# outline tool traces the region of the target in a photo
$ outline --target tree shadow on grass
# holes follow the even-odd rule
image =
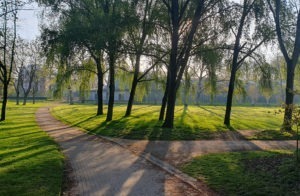
[[[146,122],[142,119],[138,120],[138,118],[132,117],[122,117],[121,119],[110,121],[112,122],[107,122],[105,121],[99,124],[97,127],[90,131],[94,132],[98,134],[107,136],[124,138],[127,139],[147,139],[151,140],[160,139],[167,139],[165,134],[164,133],[164,129],[160,127],[162,123],[156,120],[150,120]],[[135,123],[129,122],[133,119],[131,118],[135,118]]]
[[[221,118],[225,117],[224,116],[212,111],[213,110],[210,110],[206,108],[199,105],[198,106],[198,107],[208,112],[217,116]]]

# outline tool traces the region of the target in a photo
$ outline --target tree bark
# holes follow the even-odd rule
[[[16,105],[19,105],[19,95],[20,97],[19,93],[20,95],[19,91],[17,91],[16,96]]]
[[[290,61],[287,64],[287,76],[286,93],[285,106],[284,119],[282,127],[282,130],[287,131],[291,131],[292,129],[292,123],[291,123],[293,108],[292,108],[294,96],[293,88],[294,90],[294,78],[295,64],[294,66],[292,60],[288,60]]]
[[[238,60],[240,49],[240,41],[242,36],[243,30],[244,25],[246,17],[248,14],[250,10],[250,9],[247,5],[246,1],[244,1],[242,17],[241,17],[238,29],[235,40],[233,56],[232,63],[230,80],[228,88],[228,93],[227,97],[226,110],[224,119],[224,123],[226,126],[230,126],[230,118],[231,114],[232,102],[234,90],[234,86],[236,75],[237,70],[239,65],[238,64]]]
[[[96,113],[97,117],[99,115],[103,115],[103,74],[101,66],[101,63],[97,61],[96,63],[97,65],[97,76],[98,80],[97,85],[97,115]]]
[[[140,53],[136,55],[135,69],[134,73],[133,82],[132,80],[132,85],[129,98],[126,111],[125,116],[125,117],[130,116],[134,99],[135,94],[138,83],[138,79],[140,67],[140,59],[141,55]]]
[[[113,116],[114,97],[115,89],[115,71],[114,67],[115,61],[115,54],[110,54],[109,57],[109,96],[108,107],[106,121],[107,122],[111,121]]]
[[[224,123],[226,126],[230,126],[230,120],[232,104],[233,95],[234,91],[234,87],[236,72],[236,70],[232,68],[231,73],[230,81],[229,84],[227,97],[226,110],[224,121]]]
[[[176,93],[175,88],[176,84],[177,68],[177,56],[178,52],[179,32],[179,28],[180,24],[179,17],[179,5],[178,0],[172,0],[171,13],[170,13],[172,24],[171,44],[171,48],[170,61],[168,69],[168,75],[167,82],[169,82],[169,85],[167,85],[167,107],[166,116],[165,120],[163,124],[163,127],[168,128],[173,128],[174,116],[175,105],[176,99]]]
[[[6,110],[8,95],[8,85],[9,84],[5,83],[3,85],[3,99],[1,113],[1,117],[0,121],[5,121],[6,117]]]
[[[168,81],[166,87],[163,98],[162,99],[161,109],[160,110],[159,121],[163,121],[164,119],[166,106],[167,104],[168,88]]]

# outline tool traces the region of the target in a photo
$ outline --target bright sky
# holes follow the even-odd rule
[[[19,11],[18,16],[17,27],[17,31],[18,33],[23,39],[32,40],[40,34],[39,29],[38,15],[40,12],[41,11],[36,4],[29,4],[31,5],[26,5],[24,8],[24,10]]]

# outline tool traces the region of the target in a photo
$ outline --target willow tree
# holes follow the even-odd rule
[[[169,29],[171,44],[167,78],[167,87],[166,91],[167,97],[167,107],[165,120],[162,126],[168,128],[172,128],[174,123],[174,114],[176,99],[176,94],[188,62],[190,58],[191,51],[196,44],[194,42],[194,38],[199,26],[203,25],[205,21],[219,14],[216,10],[221,0],[213,0],[209,1],[201,0],[197,1],[185,0],[186,1],[170,0],[172,1],[162,0],[167,10],[169,20],[168,24],[170,24],[168,28]]]
[[[285,103],[284,122],[283,120],[282,130],[291,131],[292,129],[292,108],[295,93],[294,84],[295,69],[297,64],[299,60],[300,52],[300,1],[286,0],[288,1],[276,0],[267,0],[268,4],[273,16],[274,20],[279,47],[282,53],[286,63],[286,84],[285,95],[286,93]]]
[[[226,109],[224,120],[224,125],[230,126],[230,119],[232,106],[232,102],[234,93],[237,72],[243,64],[244,61],[249,57],[253,57],[254,52],[264,43],[270,38],[272,34],[269,25],[268,14],[265,10],[265,5],[263,0],[243,0],[242,4],[237,3],[233,3],[230,15],[228,15],[231,19],[229,24],[232,30],[232,33],[234,37],[234,43],[232,48],[233,52],[232,56],[230,80],[229,81],[227,98]],[[250,28],[251,24],[254,31],[251,35]]]
[[[72,51],[73,49],[77,50],[79,48],[88,52],[94,61],[96,70],[94,69],[88,69],[84,66],[78,66],[71,68],[75,72],[75,68],[82,73],[88,71],[97,75],[98,82],[97,83],[97,115],[103,115],[103,86],[104,74],[106,71],[103,58],[104,54],[104,44],[103,37],[101,33],[103,29],[101,25],[99,25],[98,20],[101,15],[98,14],[99,9],[102,9],[100,2],[95,4],[90,1],[60,1],[54,2],[46,0],[38,2],[52,7],[52,12],[57,13],[57,16],[60,18],[58,24],[44,29],[43,38],[44,36],[44,46],[58,48],[58,52],[62,52],[62,55],[65,55],[66,51]],[[60,7],[61,4],[68,4],[67,9],[64,7]],[[76,55],[74,52],[72,55]]]
[[[155,21],[157,20],[158,12],[157,8],[159,4],[157,0],[141,0],[133,3],[132,6],[133,6],[132,11],[135,15],[135,21],[128,28],[127,35],[129,43],[128,47],[126,48],[130,54],[134,56],[133,65],[134,63],[133,70],[133,77],[130,92],[130,94],[125,115],[125,116],[129,116],[131,113],[132,107],[134,100],[138,84],[148,73],[155,65],[146,68],[144,72],[141,72],[141,57],[146,55],[150,52],[151,53],[149,48],[151,43],[151,35],[153,34],[155,26]]]

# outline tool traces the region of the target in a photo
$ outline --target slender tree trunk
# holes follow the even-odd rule
[[[140,60],[141,54],[137,54],[136,57],[135,68],[134,75],[132,83],[132,85],[129,98],[126,111],[125,116],[130,116],[132,108],[132,107],[134,100],[135,94],[138,83],[138,79],[140,67]]]
[[[233,95],[234,91],[234,87],[236,72],[235,68],[233,67],[231,71],[231,75],[229,84],[228,91],[226,107],[226,111],[224,120],[224,124],[228,126],[230,126],[230,120],[232,104]]]
[[[174,116],[176,100],[176,87],[175,89],[176,83],[174,79],[171,79],[170,82],[167,99],[167,106],[166,117],[164,122],[163,127],[168,128],[173,128],[174,120]]]
[[[0,121],[5,121],[6,117],[6,110],[8,95],[8,85],[5,81],[3,84],[3,99],[1,113],[1,117]]]
[[[163,126],[163,127],[168,128],[173,128],[174,119],[174,115],[176,100],[176,74],[177,76],[176,70],[177,66],[176,65],[176,59],[177,47],[178,39],[173,41],[177,45],[171,47],[176,49],[172,49],[169,68],[169,74],[170,72],[168,79],[169,84],[167,86],[167,108],[165,120]]]
[[[35,104],[35,96],[36,92],[34,87],[33,89],[32,96],[32,103]]]
[[[165,90],[164,95],[162,99],[162,102],[160,111],[159,120],[162,121],[164,120],[165,112],[166,107],[167,103],[168,84],[167,85],[167,86]]]
[[[99,115],[103,115],[103,74],[102,72],[98,72],[97,74],[98,80],[97,86],[98,84],[97,91],[97,116]]]
[[[109,59],[109,95],[108,108],[106,120],[108,122],[112,120],[113,114],[114,99],[115,87],[115,71],[114,67],[115,61],[115,54],[110,54]]]
[[[233,56],[232,62],[231,73],[228,90],[227,100],[226,107],[226,111],[224,119],[224,123],[226,126],[230,126],[230,118],[231,114],[232,102],[234,90],[234,86],[236,75],[236,74],[238,67],[238,60],[240,49],[240,41],[242,36],[245,19],[248,14],[250,10],[246,4],[246,1],[244,1],[243,11],[241,19],[239,25],[237,34],[235,40]]]
[[[167,108],[165,120],[163,126],[163,127],[168,128],[173,128],[174,116],[176,97],[176,87],[177,65],[178,44],[179,40],[179,25],[180,27],[179,20],[179,4],[177,0],[173,0],[172,2],[172,6],[171,15],[172,25],[171,44],[171,48],[170,61],[168,69],[168,75],[167,82],[169,82],[169,85],[167,85]]]
[[[294,73],[295,67],[293,64],[292,60],[290,60],[287,65],[287,76],[286,93],[285,106],[284,119],[282,127],[282,130],[287,131],[291,131],[292,129],[292,127],[291,122],[293,109],[292,108],[294,96],[294,91],[293,93],[294,85]]]
[[[23,105],[26,105],[27,101],[28,93],[26,91],[24,94],[23,101]]]
[[[19,93],[20,95],[19,89],[16,93],[16,105],[19,105],[19,95],[20,97]]]

